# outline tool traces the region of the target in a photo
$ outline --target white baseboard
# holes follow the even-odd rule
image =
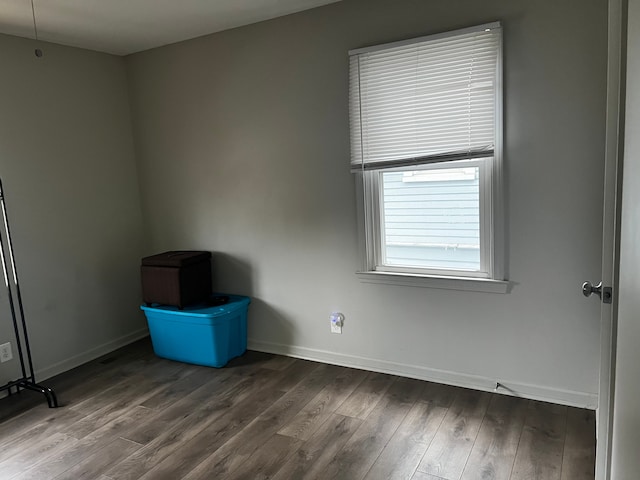
[[[41,369],[36,369],[35,374],[37,382],[44,380],[65,372],[129,344],[141,339],[149,335],[148,329],[146,327],[100,345],[84,352]]]
[[[344,354],[323,350],[265,342],[248,339],[248,349],[348,367],[356,368],[439,383],[514,396],[564,405],[595,410],[597,406],[597,394],[552,388],[542,386],[466,374],[420,366],[397,363],[383,360]],[[498,381],[502,387],[495,388]]]

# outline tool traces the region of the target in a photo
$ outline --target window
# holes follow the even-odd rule
[[[452,32],[350,51],[350,89],[351,169],[360,179],[364,241],[364,272],[396,277],[469,280],[503,282],[502,249],[501,128],[502,123],[501,78],[501,28],[498,22]]]

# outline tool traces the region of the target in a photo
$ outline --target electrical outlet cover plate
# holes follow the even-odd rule
[[[8,341],[7,343],[0,345],[0,363],[1,363],[12,360],[13,357],[11,347],[11,345]]]
[[[344,314],[337,312],[335,312],[330,315],[330,321],[331,333],[342,334],[342,328],[344,320]]]

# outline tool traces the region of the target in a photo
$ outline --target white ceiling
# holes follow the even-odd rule
[[[35,13],[39,39],[46,41],[120,55],[124,55],[224,30],[297,12],[341,0],[34,0]],[[0,0],[0,32],[23,37],[34,38],[33,18],[30,0]]]

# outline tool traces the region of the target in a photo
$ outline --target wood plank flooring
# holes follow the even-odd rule
[[[0,479],[89,480],[309,479],[370,480],[590,480],[594,478],[595,444],[595,412],[386,375],[250,351],[220,370],[168,361],[154,356],[147,338],[43,383],[55,389],[62,407],[49,410],[42,395],[28,391],[0,400]]]

